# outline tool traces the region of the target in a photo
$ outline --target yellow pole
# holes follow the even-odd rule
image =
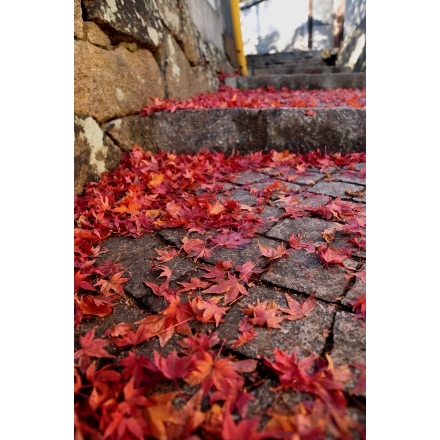
[[[241,30],[240,15],[239,0],[230,0],[230,4],[232,21],[234,36],[234,41],[236,50],[237,58],[238,63],[241,75],[246,76],[248,75],[246,60],[245,53],[244,55],[242,36]]]

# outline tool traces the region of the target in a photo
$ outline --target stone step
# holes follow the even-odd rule
[[[246,61],[248,68],[253,69],[272,67],[288,66],[292,67],[301,66],[324,66],[328,65],[324,62],[321,51],[301,51],[297,50],[297,51],[277,53],[273,54],[264,54],[246,55]]]
[[[307,89],[305,90],[318,89],[330,89],[341,88],[362,89],[366,88],[366,72],[343,72],[341,73],[328,73],[306,74],[276,75],[254,76],[246,76],[226,77],[225,84],[229,86],[241,89],[246,89],[265,88],[272,85],[276,90],[284,87],[294,90]]]
[[[346,66],[320,66],[305,66],[283,67],[252,68],[248,68],[248,72],[250,76],[268,75],[271,74],[275,75],[290,74],[313,74],[336,73],[350,72],[353,70]]]
[[[325,153],[366,152],[366,108],[278,108],[270,109],[230,108],[225,109],[180,110],[173,113],[167,112],[156,112],[149,117],[133,116],[127,117],[110,122],[104,127],[104,131],[123,149],[131,148],[135,143],[144,149],[154,151],[161,150],[179,153],[192,153],[205,149],[224,152],[229,154],[235,151],[246,153],[259,150],[266,151],[273,149],[279,151],[288,150],[300,153],[314,151],[318,149]]]

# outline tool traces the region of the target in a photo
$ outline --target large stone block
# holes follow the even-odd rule
[[[138,113],[145,104],[150,103],[149,98],[155,97],[164,98],[164,86],[159,68],[153,56],[148,50],[139,49],[132,52],[121,46],[113,50],[104,50],[84,41],[75,41],[75,61],[74,65],[75,77],[74,91],[75,95],[74,110],[75,114],[87,114],[92,116],[99,122],[132,114]]]
[[[114,169],[118,164],[121,158],[121,152],[101,129],[94,119],[87,115],[76,115],[74,118],[75,140],[74,145],[74,191],[77,195],[81,194],[86,184],[92,181],[96,181],[103,172],[110,171]]]
[[[157,7],[156,2],[138,1],[111,0],[83,0],[82,3],[84,7],[87,19],[100,24],[105,29],[113,44],[124,42],[135,42],[151,50],[155,50],[159,48],[162,43],[164,27],[160,19]]]

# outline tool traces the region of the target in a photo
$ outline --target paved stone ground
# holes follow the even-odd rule
[[[168,262],[164,262],[159,270],[154,266],[158,248],[179,248],[184,238],[197,238],[201,235],[180,229],[167,229],[137,238],[113,237],[102,243],[106,251],[97,262],[112,261],[122,264],[132,278],[124,286],[128,296],[111,315],[86,321],[81,324],[81,335],[96,326],[96,337],[100,337],[117,323],[135,323],[149,314],[161,312],[167,306],[164,298],[154,294],[145,282],[160,284],[164,279],[159,277],[164,265],[171,269],[171,287],[180,287],[194,277],[201,277],[218,262],[230,261],[234,267],[251,261],[259,271],[247,287],[248,295],[238,295],[219,324],[194,321],[188,323],[193,332],[217,332],[219,338],[225,341],[223,351],[238,359],[251,358],[261,363],[263,357],[273,359],[275,348],[290,353],[296,347],[301,358],[313,353],[321,357],[330,356],[335,366],[349,364],[354,377],[344,388],[351,416],[365,426],[366,416],[366,392],[356,388],[357,381],[364,372],[366,360],[366,320],[352,307],[365,293],[365,277],[348,275],[365,273],[366,263],[365,248],[356,247],[338,228],[338,222],[310,215],[295,217],[291,210],[296,206],[320,207],[332,201],[346,202],[356,212],[365,212],[366,206],[365,164],[356,164],[355,169],[317,169],[295,177],[295,169],[263,169],[241,173],[217,195],[219,200],[233,199],[242,205],[254,208],[263,220],[256,236],[238,248],[217,247],[208,255],[197,258],[179,255]],[[297,320],[282,320],[277,327],[255,326],[255,337],[241,346],[237,341],[241,334],[239,326],[246,314],[247,307],[261,303],[287,309],[289,297],[301,303],[312,296],[316,296],[316,304],[309,315]],[[277,384],[271,376],[266,380],[251,384],[248,389],[255,398],[249,405],[248,417],[263,414],[269,407],[282,411],[299,400],[299,393],[284,391],[283,397],[275,402],[274,394],[268,391]],[[318,245],[326,243],[324,231],[337,231],[330,240],[332,247],[352,249],[351,255],[342,265],[330,264],[327,269],[316,254],[304,248],[292,248],[288,243],[292,234],[301,235],[301,241]],[[176,332],[165,345],[156,337],[135,346],[134,352],[151,358],[154,350],[166,355],[182,348],[178,343],[184,336]],[[271,262],[261,254],[259,245],[275,248],[283,245],[287,250],[286,257],[276,259]],[[262,204],[261,191],[269,191],[271,203]]]

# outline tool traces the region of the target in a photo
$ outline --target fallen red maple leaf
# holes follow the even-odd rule
[[[258,244],[261,254],[269,259],[269,261],[272,261],[276,259],[283,258],[288,258],[288,253],[283,243],[282,243],[275,248],[274,248],[267,246],[261,245],[261,244],[258,240]]]
[[[254,316],[250,320],[254,325],[263,326],[265,325],[269,328],[282,328],[279,324],[284,318],[277,316],[280,310],[277,305],[274,301],[263,301],[261,304],[258,298],[257,305],[249,305],[242,310],[248,315],[252,314]]]
[[[115,358],[115,356],[110,354],[104,349],[110,342],[106,340],[94,337],[96,328],[94,327],[89,331],[85,334],[79,337],[81,348],[74,352],[74,359],[79,359],[78,363],[80,370],[84,373],[88,367],[91,357],[102,358]]]
[[[198,296],[189,302],[195,314],[197,319],[202,322],[216,322],[216,328],[219,324],[223,315],[225,315],[229,307],[221,307],[217,304],[221,297],[213,297],[207,300],[205,300],[199,296]]]
[[[210,293],[219,294],[224,293],[224,303],[228,304],[237,298],[239,294],[248,295],[248,292],[245,286],[241,284],[239,280],[231,273],[227,273],[228,279],[216,280],[216,283],[207,289],[202,292],[206,293]]]
[[[344,253],[340,250],[335,248],[330,248],[327,243],[322,245],[321,245],[316,248],[316,253],[321,261],[322,261],[328,270],[329,264],[334,264],[338,265],[343,266],[343,262],[348,258],[348,255]]]
[[[289,308],[280,308],[278,309],[289,316],[284,317],[283,319],[291,320],[295,320],[300,319],[309,315],[314,308],[316,302],[314,294],[309,296],[304,303],[301,304],[300,302],[295,300],[290,296],[285,292],[285,297],[287,301]]]
[[[154,362],[159,371],[167,378],[173,380],[180,378],[185,378],[191,371],[192,367],[193,357],[191,356],[178,356],[177,352],[173,351],[166,357],[162,356],[154,349]]]

